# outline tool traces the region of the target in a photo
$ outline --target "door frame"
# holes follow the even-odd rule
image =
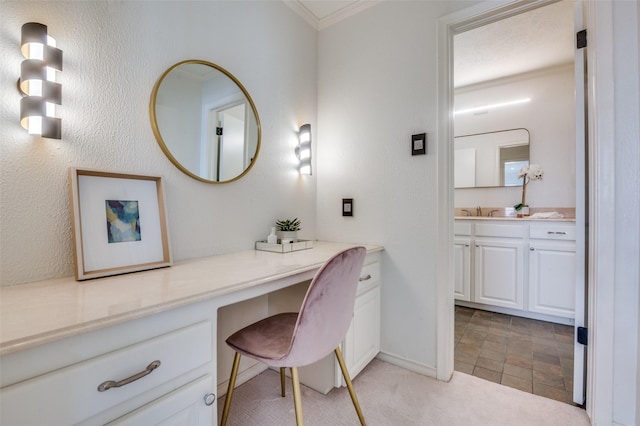
[[[446,16],[438,20],[438,140],[438,192],[438,239],[439,247],[447,247],[449,250],[440,250],[437,295],[437,362],[436,375],[439,380],[449,380],[453,374],[454,358],[454,298],[453,294],[454,272],[453,254],[454,199],[453,192],[453,144],[449,142],[453,139],[453,38],[455,34],[553,3],[558,0],[492,0],[481,3]],[[595,400],[595,390],[594,381],[599,382],[595,373],[596,363],[595,341],[588,348],[587,383],[587,414],[592,418]],[[595,301],[592,296],[589,300],[589,314],[588,323],[592,325],[591,336],[597,324],[596,319]],[[599,153],[592,150],[595,139],[592,135],[594,121],[589,113],[590,122],[589,135],[591,156],[596,157]],[[590,268],[587,293],[593,295],[594,277]],[[595,177],[592,173],[594,158],[591,157],[587,172],[591,178],[590,187]],[[602,388],[598,388],[598,394],[602,395],[611,390],[612,383],[608,383]],[[592,242],[597,223],[592,220],[588,239]],[[588,111],[593,111],[593,87],[590,87]],[[588,17],[595,12],[587,6],[586,11],[586,22],[590,25],[594,24]],[[589,244],[590,252],[584,254],[585,258],[593,259],[593,244]],[[611,413],[611,407],[604,401],[604,412]],[[590,214],[593,210],[594,200],[590,197]],[[606,116],[605,124],[610,122]]]

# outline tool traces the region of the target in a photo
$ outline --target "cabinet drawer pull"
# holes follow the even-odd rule
[[[146,367],[146,369],[140,372],[122,380],[118,381],[109,380],[102,383],[97,388],[99,392],[103,392],[108,390],[111,388],[120,387],[126,385],[139,379],[149,374],[159,367],[162,363],[158,360],[155,360]]]
[[[365,281],[366,281],[372,278],[370,274],[365,275],[367,276],[361,277],[359,279],[360,282]]]
[[[547,231],[547,234],[554,235],[565,235],[568,234],[564,231]]]
[[[212,393],[209,393],[205,395],[203,399],[204,399],[205,405],[210,406],[214,403],[216,399],[216,395]]]

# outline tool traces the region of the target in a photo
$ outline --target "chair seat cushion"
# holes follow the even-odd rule
[[[266,363],[270,365],[269,360],[277,360],[281,359],[287,355],[291,346],[293,333],[298,315],[297,313],[282,313],[264,319],[254,323],[236,332],[227,338],[226,343],[236,351],[242,354]]]

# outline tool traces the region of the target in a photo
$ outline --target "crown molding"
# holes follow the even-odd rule
[[[297,0],[282,0],[284,4],[291,8],[295,12],[300,16],[317,31],[320,30],[320,20],[318,19],[306,8]]]
[[[312,13],[298,0],[281,0],[315,29],[320,31],[333,25],[343,20],[348,17],[355,15],[385,0],[359,0],[354,3],[339,10],[321,19],[319,19]]]

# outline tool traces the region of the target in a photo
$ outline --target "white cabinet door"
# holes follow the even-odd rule
[[[476,239],[475,246],[475,283],[475,288],[474,302],[517,309],[524,309],[523,296],[524,274],[524,245],[522,241],[502,239]]]
[[[569,242],[531,241],[530,245],[529,262],[529,298],[528,307],[529,311],[571,318],[575,316],[575,297],[576,255],[575,244]]]
[[[455,238],[454,243],[454,252],[455,272],[454,277],[455,281],[454,286],[454,296],[456,300],[471,301],[471,257],[470,238]]]
[[[211,396],[214,388],[212,377],[207,375],[172,392],[109,424],[121,426],[129,425],[134,426],[142,425],[169,426],[211,426],[214,422],[213,410],[215,398]]]
[[[380,349],[380,287],[376,286],[364,294],[358,296],[355,303],[353,320],[350,328],[345,338],[344,343],[345,362],[351,378],[353,378],[377,355]]]

